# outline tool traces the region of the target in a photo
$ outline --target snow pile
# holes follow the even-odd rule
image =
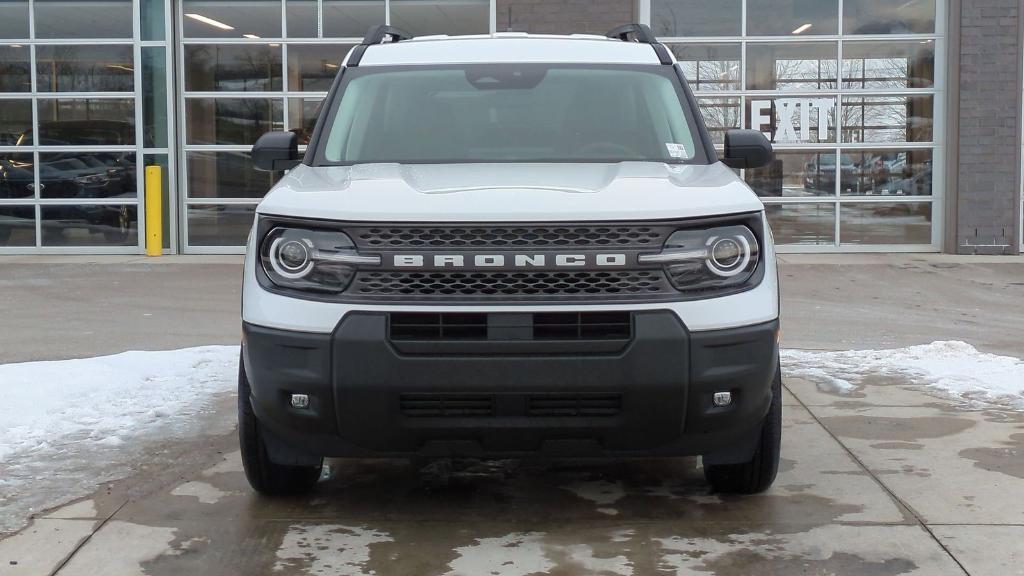
[[[165,458],[155,446],[157,442],[185,439],[208,433],[226,433],[234,424],[233,409],[228,418],[214,412],[211,394],[223,403],[229,400],[237,381],[238,347],[206,347],[160,352],[128,352],[111,356],[84,359],[0,365],[0,534],[22,527],[29,514],[93,492],[97,484],[127,476],[138,464]]]
[[[960,341],[942,341],[929,344],[889,350],[874,350],[827,352],[789,350],[781,352],[786,375],[804,378],[832,391],[847,392],[856,388],[868,376],[904,377],[968,400],[985,400],[1008,404],[1017,407],[1024,407],[1024,361],[1016,358],[983,353],[971,345]]]
[[[128,352],[110,356],[74,360],[35,362],[0,365],[0,423],[0,464],[15,452],[40,450],[72,440],[108,446],[120,445],[125,437],[151,431],[169,416],[193,414],[203,406],[209,394],[228,391],[236,385],[238,347],[219,346],[157,352]]]

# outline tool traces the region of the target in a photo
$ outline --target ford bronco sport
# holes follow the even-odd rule
[[[244,336],[239,381],[240,439],[245,470],[253,488],[265,494],[297,493],[315,487],[325,457],[485,458],[702,456],[705,477],[719,491],[750,493],[765,490],[776,477],[780,446],[779,299],[774,247],[762,204],[733,169],[756,168],[772,160],[771,146],[760,132],[729,130],[718,154],[675,57],[644,26],[632,24],[603,36],[505,33],[481,36],[412,38],[393,27],[376,27],[345,58],[302,155],[295,132],[267,133],[252,148],[256,168],[287,172],[259,205],[245,260],[242,315]]]

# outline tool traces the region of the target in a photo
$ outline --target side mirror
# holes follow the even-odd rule
[[[743,169],[759,168],[768,164],[773,158],[773,148],[769,141],[760,131],[752,130],[729,130],[725,135],[724,157],[721,159],[723,163],[732,168]]]
[[[301,162],[298,151],[298,136],[293,132],[285,132],[269,132],[262,135],[252,147],[251,156],[253,164],[257,170],[268,171],[281,171],[293,168]]]

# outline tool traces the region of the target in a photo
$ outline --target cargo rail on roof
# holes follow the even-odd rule
[[[674,63],[668,50],[656,37],[648,25],[636,23],[632,23],[617,27],[607,33],[605,37],[610,39],[650,45],[657,56],[660,63],[664,65],[670,65]],[[399,28],[387,25],[378,25],[370,29],[364,37],[362,42],[353,49],[346,65],[350,67],[358,67],[361,63],[367,49],[371,46],[385,44],[393,44],[415,39],[415,36]],[[528,34],[519,38],[529,38]],[[569,35],[563,38],[570,39]],[[454,39],[459,37],[450,37]]]

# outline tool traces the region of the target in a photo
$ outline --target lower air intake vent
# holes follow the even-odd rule
[[[631,336],[631,315],[627,312],[612,312],[610,313],[542,313],[534,314],[533,334],[535,340],[628,340]]]
[[[621,411],[621,396],[616,394],[560,395],[545,395],[529,396],[528,401],[528,415],[536,417],[609,417],[618,415]]]
[[[493,397],[484,395],[474,395],[402,394],[400,398],[401,410],[404,415],[410,417],[484,417],[493,415]]]
[[[389,315],[390,331],[390,338],[394,341],[408,341],[419,340],[423,341],[468,340],[486,340],[488,333],[488,314],[446,313],[442,314],[426,313],[393,313]]]
[[[508,340],[529,341],[629,341],[632,336],[632,315],[628,312],[571,312],[567,313],[519,313],[505,314],[469,313],[389,313],[389,332],[391,341],[503,341]]]

